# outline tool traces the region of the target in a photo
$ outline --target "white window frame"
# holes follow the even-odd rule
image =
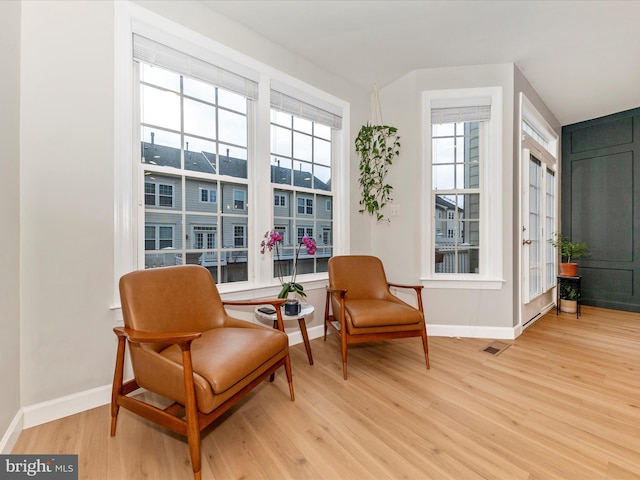
[[[132,2],[115,2],[114,7],[114,209],[114,251],[113,308],[119,308],[118,279],[124,274],[144,267],[144,227],[144,191],[138,163],[131,160],[139,158],[139,145],[135,140],[138,136],[139,121],[133,115],[137,86],[134,82],[133,55],[131,40],[134,32],[158,42],[205,59],[225,69],[256,79],[259,83],[259,98],[256,104],[256,117],[269,119],[271,86],[275,84],[281,92],[342,116],[342,128],[335,145],[336,154],[332,171],[332,185],[333,197],[336,202],[333,214],[334,238],[334,255],[349,253],[349,209],[350,107],[348,102],[308,84],[206,36],[148,10]],[[273,278],[271,256],[258,254],[262,232],[273,228],[273,206],[271,202],[253,200],[269,198],[273,192],[269,182],[259,182],[259,178],[269,178],[270,162],[255,162],[248,170],[249,189],[246,206],[251,206],[248,228],[247,249],[254,254],[254,261],[250,263],[247,282],[235,282],[218,285],[221,293],[245,292],[251,289],[254,295],[267,296],[277,293],[279,286]],[[267,157],[270,146],[270,124],[266,122],[257,126],[248,133],[254,138],[254,152],[264,152]],[[327,273],[318,273],[305,277],[305,284],[312,288],[325,288]]]
[[[247,226],[243,224],[232,224],[233,232],[233,248],[247,248]],[[237,239],[241,239],[242,243],[241,245],[236,245]],[[241,229],[241,236],[236,235],[237,229]]]
[[[175,205],[175,186],[172,184],[160,182],[152,181],[145,181],[144,191],[145,199],[145,205],[152,207],[172,209]],[[160,189],[162,186],[171,188],[171,205],[160,205],[160,197],[168,197],[168,195],[163,195],[160,193]],[[154,186],[154,204],[146,204],[146,196],[149,195],[146,191],[146,185],[148,184]]]
[[[313,215],[314,199],[302,196],[297,196],[297,215]]]
[[[244,211],[247,207],[247,192],[241,189],[234,188],[232,192],[233,197],[232,202],[233,200],[233,210],[240,210]],[[240,208],[236,207],[236,202],[241,202],[242,206]]]
[[[217,191],[215,188],[199,187],[199,199],[200,203],[217,203]],[[207,198],[206,200],[203,200],[203,192],[206,192]],[[211,199],[213,196],[213,200]]]
[[[156,248],[147,250],[145,244],[145,252],[151,252],[164,249],[162,248],[173,248],[175,245],[175,227],[172,225],[161,224],[155,223],[150,223],[145,225],[145,227],[152,228],[154,229],[154,243]],[[160,247],[161,238],[160,235],[160,229],[171,229],[171,247]],[[146,231],[145,236],[143,243],[146,243]]]
[[[279,193],[274,193],[274,206],[286,208],[286,200],[287,196],[285,194]]]
[[[217,226],[213,225],[193,225],[192,228],[193,242],[192,249],[202,250],[215,249],[217,245]],[[213,234],[213,246],[204,245],[200,247],[197,246],[197,235],[199,234],[207,235],[207,239],[209,234]]]
[[[297,244],[301,244],[304,237],[313,238],[314,238],[313,231],[313,227],[297,227],[296,234],[297,232]]]
[[[425,288],[501,289],[505,281],[503,269],[503,148],[503,88],[498,86],[473,88],[424,91],[422,95],[423,155],[423,183],[422,196],[423,216],[421,239],[421,279]],[[435,274],[435,261],[433,253],[435,249],[435,229],[436,207],[433,199],[432,176],[432,134],[431,111],[435,102],[439,108],[450,106],[465,106],[477,104],[478,99],[485,99],[490,97],[491,111],[491,118],[487,123],[488,133],[485,148],[487,161],[481,163],[480,198],[480,270],[478,274],[441,273]]]

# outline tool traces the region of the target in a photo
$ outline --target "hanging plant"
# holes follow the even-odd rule
[[[355,141],[355,149],[360,159],[359,166],[360,175],[359,182],[361,190],[360,213],[366,212],[376,216],[377,221],[381,221],[385,217],[380,211],[392,200],[391,195],[393,187],[385,182],[389,167],[392,163],[394,158],[399,154],[400,138],[397,134],[397,128],[384,125],[372,125],[368,123],[361,128]]]

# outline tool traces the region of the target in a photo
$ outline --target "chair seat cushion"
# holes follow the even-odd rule
[[[203,377],[210,385],[214,395],[222,394],[246,378],[256,376],[251,373],[264,370],[273,364],[272,359],[286,355],[288,348],[288,336],[279,330],[264,328],[226,328],[216,328],[203,332],[201,337],[193,341],[191,349],[193,369],[195,373]],[[182,352],[178,345],[172,345],[161,352],[162,356],[182,365]]]
[[[356,329],[361,328],[371,328],[396,327],[401,325],[410,326],[416,326],[421,325],[424,320],[422,313],[418,310],[402,302],[391,301],[375,299],[364,299],[362,300],[351,300],[345,301],[345,309],[350,322]]]

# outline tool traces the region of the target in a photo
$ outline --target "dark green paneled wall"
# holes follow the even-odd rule
[[[583,278],[583,304],[630,311],[640,311],[640,234],[640,189],[635,188],[640,182],[640,108],[563,127],[562,132],[562,232],[575,241],[587,242],[592,253],[590,257],[579,260],[579,273]]]

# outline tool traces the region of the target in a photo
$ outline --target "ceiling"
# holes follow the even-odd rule
[[[640,107],[640,0],[583,1],[449,0],[440,1],[294,0],[277,1],[263,0],[202,0],[208,7],[292,52],[366,90],[371,90],[375,81],[380,88],[416,69],[515,62],[562,126],[633,108]]]

